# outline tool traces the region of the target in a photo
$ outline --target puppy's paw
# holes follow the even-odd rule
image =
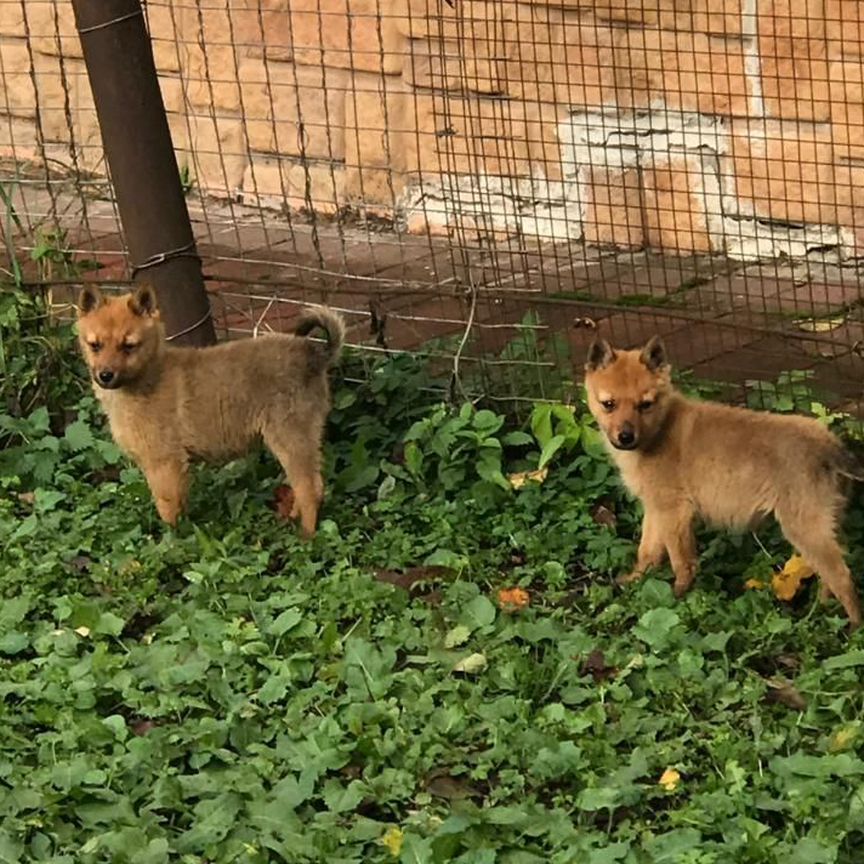
[[[643,573],[635,570],[628,573],[619,575],[615,580],[615,584],[622,587],[637,581],[643,577]]]

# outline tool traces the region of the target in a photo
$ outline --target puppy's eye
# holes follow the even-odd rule
[[[121,345],[121,349],[124,354],[130,354],[137,349],[138,345],[137,343],[131,343],[125,342]]]
[[[649,400],[641,400],[637,405],[637,409],[641,412],[645,412],[651,409],[654,403],[653,401]]]
[[[605,411],[611,412],[615,407],[615,400],[604,400],[600,402]]]
[[[93,341],[88,343],[90,350],[95,354],[99,353],[103,347],[101,342],[97,341]]]

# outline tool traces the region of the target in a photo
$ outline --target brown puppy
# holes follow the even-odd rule
[[[86,287],[79,297],[78,316],[79,342],[92,377],[94,390],[107,415],[114,440],[143,470],[162,519],[174,526],[187,501],[190,461],[224,461],[242,454],[261,438],[285,470],[295,494],[294,517],[299,516],[304,535],[314,534],[324,487],[320,469],[321,438],[330,403],[327,370],[338,357],[344,341],[344,323],[338,315],[322,307],[302,315],[294,335],[278,335],[235,341],[201,349],[171,347],[166,343],[153,289],[145,286],[132,293],[108,300],[96,288]],[[327,345],[303,337],[320,327],[327,336]]]
[[[679,598],[691,587],[698,567],[693,525],[697,517],[727,528],[750,529],[770,513],[776,517],[787,539],[822,578],[821,599],[837,598],[842,604],[854,629],[862,623],[859,599],[837,538],[837,527],[845,505],[844,478],[859,478],[862,471],[840,441],[814,419],[765,413],[714,403],[689,400],[674,389],[663,344],[656,336],[641,350],[617,351],[604,341],[595,341],[589,350],[585,381],[589,408],[605,434],[606,442],[628,488],[641,499],[645,510],[635,570],[618,580],[621,584],[639,579],[648,568],[660,565],[668,554],[675,577],[674,590]]]

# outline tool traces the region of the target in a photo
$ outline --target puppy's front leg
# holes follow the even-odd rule
[[[162,520],[175,527],[180,514],[185,507],[188,490],[188,464],[179,460],[165,460],[141,465],[155,502],[157,510]]]
[[[694,514],[688,510],[679,510],[666,514],[664,535],[666,539],[666,545],[675,578],[673,589],[675,596],[680,598],[689,591],[694,581],[697,569],[697,559],[695,537],[693,528]]]
[[[661,565],[665,556],[666,548],[661,530],[662,522],[650,504],[644,503],[645,511],[642,524],[640,544],[638,549],[636,566],[630,573],[621,575],[616,579],[616,583],[620,585],[628,584],[639,580],[648,569]]]

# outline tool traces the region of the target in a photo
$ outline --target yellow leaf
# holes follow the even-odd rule
[[[829,748],[831,752],[836,752],[848,749],[858,736],[858,728],[854,726],[847,726],[840,729],[835,732],[830,741]]]
[[[82,637],[86,637],[90,635],[90,628],[84,626],[80,626],[73,631]]]
[[[513,489],[520,489],[529,482],[543,483],[548,475],[548,467],[538,470],[512,473],[507,476],[508,481]]]
[[[828,319],[809,319],[801,320],[797,322],[799,329],[806,332],[813,332],[820,333],[829,332],[843,325],[846,321],[846,317],[836,317]]]
[[[658,784],[664,787],[667,791],[671,792],[675,790],[679,784],[681,778],[679,772],[673,768],[667,768],[660,777]]]
[[[404,840],[404,835],[402,830],[397,826],[391,826],[384,834],[381,839],[381,843],[385,846],[394,858],[400,855]]]
[[[814,575],[813,569],[809,567],[801,556],[793,555],[786,563],[780,573],[774,575],[772,579],[772,587],[775,594],[778,599],[786,601],[792,600],[800,589],[802,583]]]
[[[744,588],[747,590],[760,590],[766,587],[764,582],[761,580],[753,578],[747,580],[744,584]]]

